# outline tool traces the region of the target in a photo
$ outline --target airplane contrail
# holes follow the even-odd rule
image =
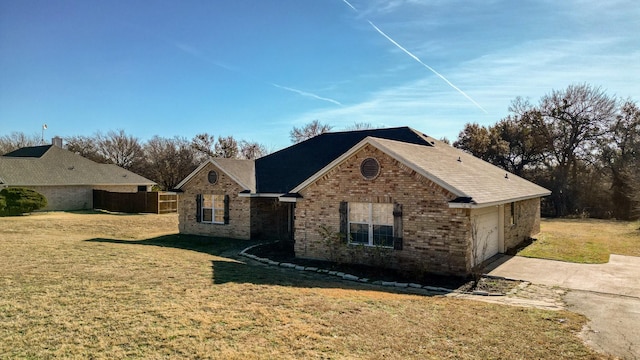
[[[450,86],[461,94],[474,104],[485,113],[488,114],[488,112],[479,104],[464,92],[452,83],[446,78],[434,69],[422,61],[415,55],[403,47],[395,41],[380,29],[372,22],[368,20],[371,26],[379,33],[404,52],[433,73],[439,77],[444,81]]]
[[[402,46],[377,27],[374,23],[369,20],[367,20],[372,27],[380,34],[412,58],[425,67],[444,81],[451,87],[457,91],[470,101],[476,106],[480,109],[486,114],[489,114],[484,108],[469,96],[463,91],[456,86],[441,74],[431,67],[422,61],[415,55]],[[341,0],[348,6],[355,11],[358,12],[358,10],[347,0]]]
[[[257,81],[261,81],[239,70],[226,65],[221,63],[217,61],[214,61],[205,56],[197,49],[189,45],[176,42],[172,42],[176,47],[182,51],[200,60],[217,66],[229,71],[234,72],[252,79]],[[295,93],[299,95],[333,103],[340,106],[344,106],[341,103],[333,99],[322,97],[318,95],[311,93],[288,87],[283,86],[273,83],[267,83],[275,87]]]
[[[300,95],[316,99],[326,101],[340,106],[344,106],[341,103],[333,99],[322,97],[318,95],[300,90],[280,85],[273,83],[270,84],[274,86],[281,89],[296,93]]]
[[[354,10],[357,11],[358,11],[349,1],[345,0],[342,1],[345,3]]]

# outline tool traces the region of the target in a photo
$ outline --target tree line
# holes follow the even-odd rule
[[[640,109],[635,101],[608,95],[600,88],[585,84],[569,85],[565,90],[555,90],[544,96],[535,105],[518,96],[509,107],[510,114],[492,126],[481,126],[475,123],[467,123],[453,145],[489,162],[552,190],[552,195],[543,201],[543,214],[553,216],[581,215],[605,218],[631,219],[640,216]]]
[[[542,211],[545,216],[565,216],[574,215],[607,218],[630,219],[640,217],[640,109],[635,101],[610,96],[600,88],[578,83],[563,90],[554,90],[534,104],[520,97],[515,98],[509,108],[509,115],[490,126],[482,126],[476,123],[467,123],[453,145],[497,166],[552,190],[552,195],[542,200]],[[162,189],[171,189],[209,157],[256,159],[269,153],[264,146],[256,142],[238,141],[231,136],[217,138],[207,133],[198,134],[189,140],[183,137],[165,138],[156,136],[145,142],[120,130],[88,136],[74,136],[64,139],[66,148],[94,161],[115,164],[144,176],[158,183]],[[293,127],[289,134],[292,143],[298,143],[331,130],[332,126],[315,120],[301,127]],[[41,139],[20,133],[0,137],[0,155],[24,146],[40,145]],[[370,123],[357,123],[344,130],[374,129]]]

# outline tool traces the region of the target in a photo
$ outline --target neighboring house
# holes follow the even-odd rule
[[[54,138],[54,145],[47,145],[21,148],[0,157],[0,188],[7,187],[25,187],[36,191],[44,195],[47,199],[47,207],[41,210],[76,210],[93,208],[93,190],[105,190],[115,192],[127,192],[148,191],[155,183],[139,175],[112,164],[100,164],[62,148],[62,142],[60,138]]]
[[[550,191],[413,129],[399,128],[326,133],[256,160],[211,159],[200,166],[179,184],[179,230],[184,233],[245,239],[254,238],[292,240],[296,256],[302,258],[340,260],[346,262],[385,266],[407,271],[423,271],[454,274],[468,274],[474,265],[516,246],[540,230],[540,198],[549,195]],[[318,232],[319,226],[328,226],[343,234],[343,244],[332,246]]]

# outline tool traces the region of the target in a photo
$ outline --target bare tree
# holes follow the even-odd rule
[[[215,157],[215,137],[205,132],[196,135],[191,141],[191,146],[196,152],[196,158],[198,162],[202,162],[206,161],[210,157]]]
[[[316,136],[330,131],[333,128],[327,124],[322,124],[317,120],[313,120],[313,121],[300,128],[294,126],[290,133],[290,138],[293,143],[299,143],[308,139],[312,138]]]
[[[237,142],[232,135],[225,137],[218,137],[218,141],[215,145],[215,156],[222,158],[237,158],[239,151],[239,147]]]
[[[65,148],[70,151],[80,155],[96,162],[103,163],[107,162],[105,158],[99,153],[98,147],[98,140],[96,136],[92,137],[86,136],[73,136],[65,138]]]
[[[345,130],[349,131],[366,130],[371,129],[375,129],[375,128],[371,123],[363,122],[357,122],[352,125],[345,128]]]
[[[619,113],[610,128],[610,132],[601,138],[601,154],[602,162],[611,179],[612,200],[615,205],[612,210],[615,217],[621,219],[630,219],[634,214],[633,208],[640,200],[636,199],[637,185],[640,179],[640,139],[640,109],[632,100],[627,100],[621,107]]]
[[[268,154],[268,152],[265,146],[256,142],[250,142],[242,140],[239,145],[240,151],[240,158],[254,160]]]
[[[41,144],[41,138],[38,134],[28,135],[22,132],[12,132],[11,134],[0,137],[0,155],[5,154],[18,149],[24,147],[36,146]]]
[[[133,170],[144,161],[144,154],[138,138],[126,135],[123,129],[116,131],[109,131],[105,136],[99,133],[96,135],[97,141],[98,154],[104,158],[108,162],[129,170]]]
[[[592,87],[586,84],[571,85],[562,91],[554,91],[550,94],[544,96],[537,107],[532,107],[527,102],[517,99],[512,105],[510,110],[527,120],[535,134],[545,140],[546,144],[545,164],[552,174],[553,193],[551,196],[557,216],[565,216],[573,206],[571,202],[578,196],[575,192],[578,178],[578,169],[581,162],[594,162],[597,151],[598,139],[606,134],[615,117],[617,103],[616,99],[608,96],[598,87]]]
[[[192,172],[197,167],[196,160],[196,153],[190,143],[186,138],[177,137],[173,138],[164,138],[155,136],[144,145],[144,150],[146,162],[142,174],[158,183],[165,190],[169,190],[175,187],[178,183]]]

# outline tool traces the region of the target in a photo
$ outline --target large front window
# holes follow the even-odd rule
[[[202,198],[201,217],[203,223],[211,223],[224,224],[224,195],[203,195]]]
[[[393,247],[393,204],[371,203],[348,203],[349,219],[349,223],[350,243],[374,246]]]

